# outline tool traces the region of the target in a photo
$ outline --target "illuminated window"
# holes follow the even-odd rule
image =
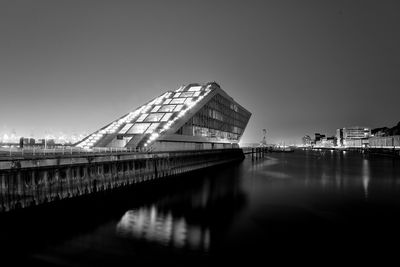
[[[149,126],[145,133],[150,133],[154,132],[154,131],[159,125],[159,123],[152,123],[150,127]]]
[[[152,112],[157,112],[160,108],[161,106],[158,105],[154,107],[151,111]]]
[[[143,134],[146,130],[151,124],[152,123],[135,123],[132,127],[128,132],[130,134]]]
[[[176,98],[177,98],[182,94],[180,93],[175,93],[173,97]]]
[[[187,91],[200,91],[202,87],[200,86],[194,86],[188,89],[190,90]]]
[[[185,92],[181,93],[180,97],[192,97],[194,93],[195,92]]]
[[[192,102],[192,98],[187,98],[185,101],[185,103],[189,103]]]
[[[176,106],[177,105],[165,105],[161,107],[159,111],[162,112],[172,112]]]
[[[163,122],[168,121],[172,115],[174,113],[165,113],[165,114],[161,120]]]
[[[141,122],[146,118],[148,114],[146,113],[141,115],[140,116],[137,120],[137,122]]]
[[[184,105],[177,105],[175,109],[174,108],[174,112],[180,111],[182,109]]]
[[[164,96],[162,96],[158,97],[155,101],[154,104],[158,105],[162,103]]]
[[[169,104],[170,103],[172,99],[166,99],[163,104],[166,105],[164,104]]]
[[[131,128],[133,124],[131,123],[127,123],[119,132],[119,134],[124,134]]]
[[[185,100],[185,98],[176,98],[174,99],[169,103],[174,104],[183,104]]]
[[[199,96],[201,92],[197,91],[198,92],[194,92],[193,96],[195,97]]]
[[[144,120],[147,122],[157,122],[163,117],[164,113],[153,113],[149,114],[147,118]]]
[[[148,105],[142,110],[142,114],[146,113],[151,109],[152,105]]]
[[[209,130],[208,128],[202,127],[194,126],[193,131],[195,136],[200,136],[209,137],[210,135]]]

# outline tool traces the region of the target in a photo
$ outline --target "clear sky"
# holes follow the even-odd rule
[[[192,82],[216,81],[229,94],[253,114],[241,142],[259,142],[262,138],[262,129],[266,128],[269,142],[299,142],[303,135],[318,132],[333,134],[336,128],[355,125],[375,127],[396,125],[399,120],[400,77],[400,1],[231,1],[148,1],[105,1],[65,0],[34,1],[0,0],[0,132],[15,130],[19,135],[41,135],[46,131],[71,133],[92,132],[165,91]]]

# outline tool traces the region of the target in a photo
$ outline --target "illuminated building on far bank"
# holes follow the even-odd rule
[[[312,144],[312,140],[310,136],[309,135],[305,135],[302,139],[302,144],[305,146],[311,146]]]
[[[83,139],[77,146],[88,149],[99,147],[114,147],[158,151],[232,148],[236,148],[252,114],[236,102],[214,82],[203,84],[191,84],[181,87],[174,91],[168,91],[129,113],[121,117]]]
[[[370,128],[355,126],[353,127],[352,127],[337,129],[336,133],[337,143],[338,146],[355,147],[363,147],[367,146],[369,142],[369,138],[371,135],[371,130]]]

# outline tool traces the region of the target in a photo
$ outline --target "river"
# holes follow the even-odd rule
[[[342,152],[329,151],[296,151],[292,153],[269,153],[265,158],[254,160],[247,158],[239,163],[225,165],[128,189],[84,203],[79,202],[43,210],[36,214],[25,215],[0,223],[2,261],[30,263],[42,266],[119,266],[126,263],[133,266],[155,265],[164,266],[207,266],[215,263],[220,266],[240,263],[254,266],[256,261],[266,265],[272,261],[321,264],[332,263],[371,263],[374,259],[381,263],[396,259],[400,237],[400,160],[378,157],[367,157],[356,152]]]

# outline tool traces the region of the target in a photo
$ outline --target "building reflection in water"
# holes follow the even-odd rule
[[[197,178],[193,176],[190,183],[184,183],[179,186],[172,186],[167,189],[169,193],[152,202],[126,211],[119,221],[116,226],[116,232],[118,236],[161,245],[166,247],[187,249],[205,252],[209,251],[212,241],[215,245],[226,232],[237,214],[245,206],[246,198],[242,189],[241,178],[242,168],[237,166],[229,169],[215,169],[215,174],[200,174]]]
[[[136,239],[143,239],[149,242],[155,242],[162,245],[180,248],[187,247],[193,249],[206,251],[209,249],[210,237],[210,232],[208,228],[201,227],[200,225],[192,225],[187,223],[184,217],[173,217],[171,212],[164,213],[157,210],[157,209],[154,205],[149,208],[147,207],[127,211],[120,220],[116,227],[118,235],[126,237],[132,237]]]

